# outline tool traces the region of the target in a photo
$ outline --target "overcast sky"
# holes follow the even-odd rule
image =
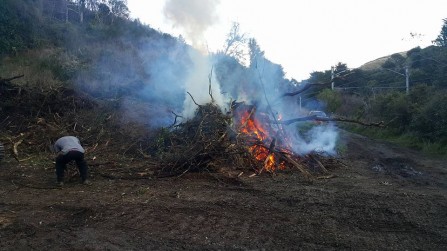
[[[327,70],[338,62],[346,63],[350,68],[358,67],[367,62],[393,53],[405,51],[417,46],[426,47],[439,35],[443,23],[442,19],[447,18],[447,0],[341,0],[337,1],[329,0],[152,0],[127,0],[132,18],[137,18],[151,27],[174,36],[182,35],[191,44],[206,44],[210,51],[221,50],[233,22],[238,22],[242,32],[256,39],[268,59],[283,66],[288,77],[299,80],[308,79],[310,72]],[[186,22],[193,22],[193,26],[186,26]]]

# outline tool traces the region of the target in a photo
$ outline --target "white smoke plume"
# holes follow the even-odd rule
[[[216,10],[217,6],[221,0],[168,0],[164,7],[164,15],[174,26],[184,30],[186,39],[191,41],[193,47],[203,52],[206,52],[206,43],[204,38],[204,34],[206,30],[218,21],[218,16]],[[192,62],[185,84],[185,88],[191,95],[198,104],[203,104],[211,102],[211,97],[208,93],[210,81],[211,81],[212,93],[215,103],[224,108],[224,99],[221,93],[220,85],[212,74],[212,65],[210,58],[196,51],[190,50],[188,52]],[[186,96],[184,100],[182,116],[187,119],[192,117],[197,107],[190,96],[185,94]],[[213,76],[210,80],[208,76]]]
[[[335,149],[336,145],[339,135],[337,127],[331,124],[326,125],[322,125],[312,128],[305,136],[309,139],[307,140],[299,137],[295,137],[294,152],[295,152],[301,155],[307,154],[314,151],[331,155],[335,155],[337,154]]]
[[[218,16],[216,10],[217,5],[220,3],[220,0],[168,0],[164,7],[164,14],[167,19],[172,22],[174,27],[178,27],[184,31],[187,39],[191,40],[193,46],[198,49],[202,50],[205,49],[205,44],[203,35],[206,30],[218,21]]]
[[[186,80],[185,88],[191,95],[198,104],[204,104],[212,102],[209,91],[209,87],[211,83],[211,93],[215,103],[222,109],[224,108],[224,98],[221,92],[220,85],[216,79],[212,71],[213,71],[212,64],[209,57],[203,55],[199,52],[190,50],[188,52],[193,64]],[[187,119],[194,117],[194,113],[198,106],[193,102],[192,98],[188,95],[184,101],[182,116]]]

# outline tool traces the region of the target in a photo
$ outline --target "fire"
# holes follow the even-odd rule
[[[243,111],[236,115],[240,118],[238,122],[238,127],[240,132],[249,138],[248,142],[249,146],[248,145],[249,152],[253,155],[255,159],[263,163],[263,167],[260,171],[264,170],[272,172],[278,169],[282,170],[285,169],[285,161],[278,161],[278,157],[275,153],[276,141],[275,137],[271,136],[277,134],[275,132],[268,122],[268,116],[264,114],[255,114],[255,109],[253,106],[250,110],[242,109]]]
[[[266,139],[268,134],[266,129],[262,126],[258,120],[254,119],[254,112],[245,111],[242,115],[241,117],[241,121],[240,121],[242,126],[240,131],[243,133],[248,134],[254,134],[258,140],[263,141]]]

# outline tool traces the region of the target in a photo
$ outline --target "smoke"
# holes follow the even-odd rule
[[[335,149],[338,138],[338,132],[336,127],[332,123],[327,125],[322,125],[313,127],[312,129],[303,135],[299,135],[295,134],[295,142],[298,142],[299,144],[294,143],[294,152],[295,152],[301,155],[307,154],[311,152],[317,152],[324,153],[330,155],[336,155]]]
[[[256,58],[257,62],[251,62],[248,67],[240,64],[235,58],[219,53],[208,55],[199,51],[203,38],[203,33],[218,20],[214,10],[219,1],[214,0],[168,0],[164,10],[167,17],[177,26],[181,27],[196,48],[193,48],[180,39],[150,30],[129,31],[120,37],[114,38],[113,42],[108,41],[95,44],[92,51],[91,69],[78,75],[77,83],[81,89],[97,97],[113,100],[119,103],[116,107],[122,110],[123,122],[136,121],[154,127],[168,127],[174,122],[174,113],[180,115],[185,119],[192,118],[197,108],[196,103],[202,105],[213,101],[223,110],[229,106],[224,103],[234,101],[256,106],[258,112],[273,119],[287,120],[307,116],[306,108],[299,106],[298,96],[282,97],[283,93],[295,90],[289,80],[285,79],[285,73],[281,65],[271,62],[260,53]],[[305,154],[312,151],[321,151],[334,155],[337,137],[336,126],[317,126],[304,134],[297,134],[300,124],[285,127],[288,138],[293,140],[293,150],[298,154]],[[208,88],[211,87],[211,96]]]
[[[165,127],[173,124],[174,117],[173,112],[180,115],[185,119],[192,118],[197,107],[194,101],[200,105],[212,102],[209,90],[210,85],[214,103],[223,109],[225,100],[221,93],[220,86],[213,73],[213,67],[209,57],[189,46],[178,42],[171,43],[164,38],[151,38],[140,41],[141,46],[134,52],[114,50],[114,57],[122,59],[129,58],[138,59],[139,63],[114,65],[117,61],[100,59],[97,63],[98,71],[107,71],[107,79],[115,92],[125,92],[120,103],[120,108],[125,116],[122,117],[126,120],[132,120],[155,127]],[[127,78],[123,77],[127,72],[133,73]],[[141,68],[139,73],[134,68]],[[150,105],[143,106],[142,102]]]
[[[221,55],[216,55],[218,78],[222,85],[222,89],[229,99],[251,105],[255,105],[257,109],[257,113],[265,113],[260,116],[267,116],[272,119],[281,120],[288,120],[307,116],[310,110],[323,110],[324,104],[315,99],[306,98],[306,107],[300,105],[300,96],[283,96],[284,93],[295,91],[302,88],[293,85],[284,78],[285,74],[281,66],[272,62],[265,58],[258,58],[256,63],[251,63],[252,67],[247,68],[237,65],[235,60]],[[338,135],[337,127],[330,123],[323,125],[317,125],[310,121],[305,121],[282,127],[283,134],[288,139],[284,141],[291,143],[292,150],[299,155],[304,155],[314,151],[321,152],[330,155],[336,155],[335,147],[337,143]],[[276,130],[276,125],[272,127]],[[307,92],[302,94],[306,96]]]
[[[186,79],[185,85],[185,89],[191,94],[192,98],[188,95],[184,101],[182,116],[186,119],[192,118],[197,107],[194,103],[203,104],[212,102],[211,95],[212,95],[214,103],[218,105],[221,109],[224,109],[224,105],[225,99],[221,92],[220,85],[214,75],[211,59],[207,56],[203,55],[199,52],[193,50],[189,50],[188,53],[192,61],[191,69]],[[210,96],[209,89],[211,84],[211,94]]]
[[[218,21],[218,16],[216,12],[216,7],[221,0],[168,0],[164,7],[164,13],[166,18],[172,23],[174,27],[178,27],[184,31],[187,39],[192,42],[192,46],[203,52],[207,51],[204,36],[206,30]],[[194,101],[200,104],[208,103],[212,101],[209,91],[209,86],[211,83],[211,93],[215,103],[221,107],[224,107],[224,98],[221,93],[220,85],[215,77],[212,73],[213,67],[210,57],[203,55],[199,52],[192,50],[188,50],[188,54],[192,62],[189,68],[185,81],[185,90],[190,93],[192,97],[188,95],[184,98],[182,116],[187,119],[192,117],[197,107]]]
[[[187,39],[191,40],[193,46],[203,51],[205,48],[204,33],[207,29],[218,21],[218,16],[216,12],[216,7],[220,2],[220,0],[168,0],[164,7],[164,14],[167,19],[172,22],[174,27],[178,27],[184,31]]]

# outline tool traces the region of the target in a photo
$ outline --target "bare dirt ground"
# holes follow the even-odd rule
[[[239,171],[226,171],[223,167],[221,173],[190,173],[177,178],[155,178],[145,160],[122,159],[114,162],[121,156],[97,156],[96,163],[109,161],[110,165],[95,165],[89,156],[93,184],[89,186],[79,184],[75,175],[61,189],[54,185],[55,175],[50,156],[36,156],[19,163],[10,156],[0,164],[0,250],[177,250],[181,249],[258,250],[340,250],[447,250],[447,166],[444,161],[425,157],[413,151],[345,132],[341,135],[347,148],[341,159],[345,165],[329,170],[334,177],[309,181],[303,178],[299,171],[291,170],[251,177],[251,173],[246,172],[239,176]]]

